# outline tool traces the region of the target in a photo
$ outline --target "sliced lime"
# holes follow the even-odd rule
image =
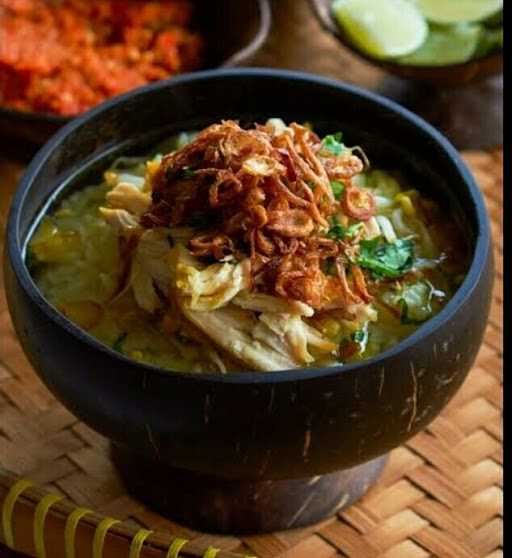
[[[491,16],[503,8],[503,0],[415,0],[416,4],[428,20],[435,23],[446,24],[481,21]]]
[[[378,58],[387,58],[406,55],[413,52],[420,47],[427,37],[428,27],[427,22],[413,2],[406,0],[335,0],[333,7],[334,14],[339,24],[356,47],[371,56]]]
[[[444,66],[466,62],[474,56],[482,34],[482,27],[477,24],[461,24],[443,28],[432,28],[424,44],[412,54],[397,59],[397,62],[405,65],[422,66]]]
[[[494,52],[498,51],[503,48],[503,29],[484,29],[473,57],[482,57]]]
[[[496,28],[503,27],[503,10],[500,10],[488,18],[482,21],[483,24],[487,27],[492,28]]]

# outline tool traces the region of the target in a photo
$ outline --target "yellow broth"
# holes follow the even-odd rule
[[[105,173],[105,182],[82,189],[65,198],[51,213],[43,217],[28,245],[27,258],[33,277],[47,300],[74,323],[104,344],[132,359],[165,369],[200,373],[214,371],[208,363],[216,353],[213,344],[170,307],[151,314],[138,307],[131,291],[119,288],[127,272],[116,233],[99,214],[99,207],[105,204],[105,196],[116,173],[124,173],[132,180],[141,180],[152,166],[158,163],[158,156],[148,162],[141,159],[121,159]],[[468,260],[468,249],[456,220],[442,212],[435,203],[422,197],[413,186],[382,170],[373,170],[356,178],[357,185],[371,190],[376,198],[379,218],[386,219],[397,237],[410,239],[414,242],[415,265],[407,275],[396,280],[376,280],[370,284],[374,298],[373,305],[378,314],[377,321],[367,323],[363,328],[355,329],[353,323],[333,313],[314,315],[309,322],[340,347],[340,355],[333,358],[312,354],[318,358],[311,366],[330,366],[374,356],[399,342],[440,311],[453,295],[464,277]],[[223,353],[227,371],[246,369]]]

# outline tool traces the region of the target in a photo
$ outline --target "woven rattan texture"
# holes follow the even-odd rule
[[[0,285],[0,466],[26,476],[75,502],[148,528],[167,530],[179,536],[202,539],[206,543],[232,551],[256,554],[262,558],[331,558],[337,556],[352,558],[420,558],[431,556],[446,558],[502,557],[502,311],[503,307],[502,240],[502,151],[489,153],[477,152],[464,154],[485,194],[493,225],[497,272],[493,306],[484,344],[476,364],[462,388],[437,420],[426,430],[392,452],[389,464],[378,484],[358,503],[337,516],[313,528],[269,535],[238,538],[203,535],[172,523],[146,509],[127,495],[109,460],[107,441],[81,423],[56,402],[35,375],[20,349],[10,322],[3,289]],[[5,183],[0,186],[0,214],[4,221],[8,187]],[[11,174],[13,184],[18,169],[0,168],[0,176]]]

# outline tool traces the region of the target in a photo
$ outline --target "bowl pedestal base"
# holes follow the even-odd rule
[[[202,531],[229,534],[250,534],[277,531],[311,525],[329,517],[359,499],[376,481],[387,461],[387,455],[348,469],[329,474],[302,479],[278,480],[228,480],[177,469],[139,456],[116,445],[112,445],[112,457],[129,492],[136,498],[168,518]]]

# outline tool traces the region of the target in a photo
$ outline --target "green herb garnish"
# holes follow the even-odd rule
[[[323,139],[322,144],[322,150],[329,152],[331,154],[338,156],[346,149],[344,144],[341,142],[343,135],[341,132],[339,132],[333,135],[328,135]]]
[[[353,238],[357,233],[364,225],[361,222],[355,223],[345,228],[339,221],[337,217],[332,217],[330,223],[331,225],[328,232],[328,237],[340,241],[346,238]]]
[[[122,347],[125,340],[127,336],[127,333],[122,333],[114,343],[112,346],[112,349],[122,354],[124,354],[123,347]]]
[[[328,237],[334,240],[343,240],[346,234],[346,230],[343,226],[339,221],[337,217],[333,217],[331,220],[331,225],[328,232]]]
[[[352,334],[352,340],[360,344],[361,343],[363,342],[367,335],[365,331],[363,330],[358,330]]]
[[[369,337],[368,325],[367,321],[362,328],[354,332],[351,336],[352,341],[358,344],[360,348],[359,351],[360,353],[365,352]]]
[[[352,238],[356,235],[359,230],[365,226],[362,222],[358,222],[351,225],[347,228],[346,232],[346,236],[350,238]]]
[[[196,172],[188,167],[184,167],[180,170],[179,174],[179,178],[184,179],[189,179],[194,177]]]
[[[340,199],[345,189],[345,185],[343,182],[339,181],[331,181],[330,183],[335,199],[338,200]]]
[[[414,246],[413,242],[409,240],[399,239],[392,243],[381,242],[379,238],[371,240],[363,240],[360,244],[360,253],[357,262],[361,267],[371,270],[376,278],[397,278],[409,271],[412,268],[414,260]]]

